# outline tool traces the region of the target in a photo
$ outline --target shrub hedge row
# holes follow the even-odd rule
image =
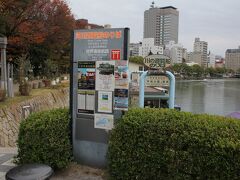
[[[194,115],[194,114],[165,109],[132,109],[127,113],[112,132],[109,144],[108,159],[109,165],[109,173],[113,179],[120,179],[129,180],[138,179],[142,180],[167,179],[240,179],[240,122],[234,119],[226,118],[218,116],[204,115]]]
[[[16,158],[18,164],[31,163],[42,163],[50,165],[54,169],[66,167],[72,158],[72,152],[70,140],[69,115],[68,109],[57,109],[55,110],[47,111],[43,112],[35,113],[31,115],[24,121],[20,124],[20,128],[18,140],[18,155]]]

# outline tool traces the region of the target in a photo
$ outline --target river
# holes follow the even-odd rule
[[[180,80],[176,82],[176,95],[175,104],[181,107],[181,110],[184,111],[196,113],[205,113],[209,114],[222,115],[224,116],[232,112],[236,111],[240,111],[240,79],[217,79],[219,80],[191,81],[186,81]]]

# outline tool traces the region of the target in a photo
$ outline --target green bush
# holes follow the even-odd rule
[[[218,116],[204,115],[194,115],[194,114],[165,109],[132,109],[127,113],[112,132],[110,138],[108,154],[109,172],[113,179],[120,179],[128,180],[138,179],[140,180],[179,179],[240,179],[240,122],[237,120]]]
[[[72,159],[72,150],[70,140],[70,136],[69,117],[67,109],[58,109],[54,110],[36,113],[31,115],[25,120],[21,123],[20,128],[18,140],[17,142],[18,146],[18,154],[16,159],[18,164],[33,163],[43,163],[48,165],[55,169],[62,168],[66,167]]]

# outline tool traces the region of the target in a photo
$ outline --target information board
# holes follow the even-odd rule
[[[129,34],[129,28],[115,28],[112,29],[75,30],[73,34],[72,49],[72,60],[71,83],[70,102],[72,123],[73,152],[74,156],[77,161],[87,165],[98,167],[104,167],[106,160],[105,156],[107,151],[108,137],[109,130],[113,129],[116,119],[121,117],[122,112],[128,110],[128,80],[129,76],[128,67],[128,56]]]

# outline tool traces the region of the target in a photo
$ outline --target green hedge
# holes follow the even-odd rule
[[[194,115],[194,114],[165,109],[132,109],[127,113],[112,132],[109,145],[108,157],[109,167],[109,172],[113,179],[120,179],[128,180],[138,179],[140,180],[179,179],[240,179],[240,121],[233,119],[218,116],[204,115]]]
[[[25,120],[20,124],[20,130],[18,140],[18,155],[16,159],[18,164],[31,163],[42,163],[50,165],[54,169],[62,168],[66,167],[72,158],[72,150],[70,140],[69,114],[67,109],[57,109],[54,110],[36,113],[31,115]]]

